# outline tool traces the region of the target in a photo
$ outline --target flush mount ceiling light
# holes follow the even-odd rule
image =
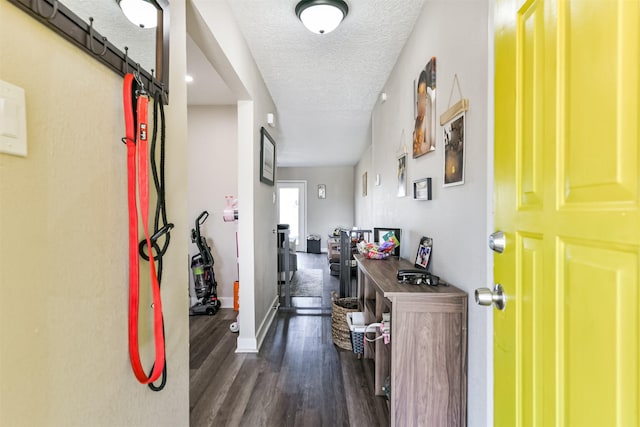
[[[133,23],[133,24],[142,28],[153,28],[157,27],[158,10],[151,0],[117,0],[119,5],[127,19]]]
[[[295,10],[296,14],[306,28],[315,33],[320,34],[325,34],[335,30],[342,21],[348,15],[348,5],[342,0],[302,0],[297,5]]]

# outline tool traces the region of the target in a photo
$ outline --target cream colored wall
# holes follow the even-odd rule
[[[401,226],[400,222],[395,221],[395,219],[386,219],[377,223],[371,223],[371,215],[379,210],[384,212],[387,208],[382,208],[374,207],[374,198],[379,190],[375,185],[376,174],[380,172],[379,169],[372,168],[372,148],[370,145],[363,153],[358,163],[354,168],[354,178],[353,182],[355,203],[355,216],[358,226],[362,228],[378,226],[399,227]],[[363,196],[363,176],[366,171],[367,175],[367,196]],[[384,176],[384,181],[395,180],[395,175]],[[386,222],[389,225],[381,225]]]
[[[27,159],[0,154],[0,426],[171,426],[188,425],[188,359],[187,270],[185,266],[188,238],[186,211],[186,95],[183,78],[186,66],[184,0],[171,0],[171,107],[167,108],[167,194],[169,219],[176,224],[165,266],[163,292],[169,377],[166,389],[156,394],[135,380],[129,364],[127,334],[127,218],[125,149],[120,140],[124,133],[120,77],[8,2],[0,2],[0,79],[24,88],[26,92],[29,153]],[[140,334],[147,369],[153,344],[148,331]],[[147,304],[143,298],[141,319],[145,320]]]

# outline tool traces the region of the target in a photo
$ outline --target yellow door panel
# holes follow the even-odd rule
[[[563,313],[558,319],[559,333],[558,339],[559,367],[558,387],[565,397],[562,406],[558,408],[562,425],[593,426],[611,426],[613,420],[628,420],[620,425],[637,425],[638,381],[638,360],[625,357],[626,353],[638,355],[638,335],[640,331],[638,319],[638,262],[640,254],[637,247],[604,246],[599,242],[569,240],[560,242],[558,258],[559,283],[563,284],[558,290],[557,298]]]
[[[519,315],[517,322],[518,327],[516,332],[517,352],[520,356],[520,362],[517,366],[516,376],[518,389],[523,397],[521,407],[518,411],[523,426],[537,426],[542,425],[542,389],[543,381],[541,381],[543,348],[542,335],[543,328],[541,323],[544,319],[543,302],[543,289],[536,287],[536,283],[540,283],[542,279],[544,258],[544,242],[541,235],[533,235],[519,234],[516,239],[517,263],[517,270],[519,274],[516,281],[516,295],[530,295],[532,298],[522,298],[516,310]],[[521,357],[527,354],[531,357]]]
[[[543,203],[543,153],[544,147],[542,143],[544,136],[542,127],[543,81],[533,78],[542,72],[544,61],[544,44],[543,35],[544,15],[543,2],[533,1],[526,5],[522,10],[518,24],[517,51],[519,55],[517,65],[518,83],[531,82],[531,84],[519,84],[516,89],[517,96],[521,101],[517,106],[517,133],[516,138],[518,163],[517,178],[520,209],[540,208]]]
[[[638,137],[638,54],[638,0],[581,0],[565,3],[561,2],[558,9],[559,79],[564,83],[558,94],[559,111],[557,117],[560,147],[561,174],[558,191],[561,204],[596,204],[607,201],[613,204],[610,208],[621,202],[631,202],[636,210],[638,187],[637,171],[638,167],[637,141]],[[613,7],[601,7],[609,2]]]
[[[640,426],[640,141],[640,0],[496,0],[494,21],[495,51],[495,150],[494,190],[495,226],[507,235],[507,250],[494,256],[494,279],[503,286],[508,297],[505,311],[494,311],[494,418],[496,426]]]

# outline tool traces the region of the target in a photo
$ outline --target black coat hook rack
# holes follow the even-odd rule
[[[128,48],[123,52],[115,46],[93,28],[93,17],[88,24],[84,21],[58,0],[7,0],[59,34],[122,76],[131,70],[139,70],[139,76],[152,97],[159,97],[164,103],[168,105],[168,73],[169,69],[168,52],[168,40],[169,12],[168,7],[163,7],[163,20],[159,24],[157,34],[162,40],[164,49],[157,49],[156,54],[161,57],[162,73],[155,76],[149,71],[143,69],[128,56]],[[166,0],[155,1],[159,4],[168,6]]]

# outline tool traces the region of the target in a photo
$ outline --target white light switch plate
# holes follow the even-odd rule
[[[13,155],[27,157],[26,113],[26,106],[24,89],[0,80],[0,153],[5,153]]]

